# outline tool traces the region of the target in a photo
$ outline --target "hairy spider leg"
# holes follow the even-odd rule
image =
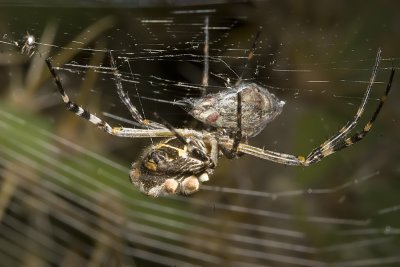
[[[118,95],[120,99],[127,108],[135,121],[151,129],[157,129],[164,128],[164,126],[155,122],[145,119],[143,117],[139,112],[136,107],[132,104],[131,100],[128,95],[123,89],[122,83],[121,76],[116,65],[116,61],[115,61],[111,51],[109,51],[110,62],[111,68],[112,68]]]

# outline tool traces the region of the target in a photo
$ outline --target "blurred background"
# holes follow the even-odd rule
[[[203,125],[193,120],[179,104],[181,100],[196,99],[205,94],[218,92],[235,83],[242,72],[245,82],[257,82],[286,102],[283,113],[257,136],[248,140],[249,144],[289,154],[306,154],[332,135],[353,117],[367,87],[378,49],[382,48],[382,58],[366,111],[357,129],[361,129],[372,115],[386,87],[392,66],[398,71],[400,64],[400,22],[398,1],[292,1],[88,1],[84,4],[73,1],[34,1],[0,2],[0,266],[316,266],[398,266],[400,243],[400,145],[399,76],[395,74],[392,91],[372,130],[364,140],[309,167],[289,167],[248,156],[236,160],[221,159],[215,173],[199,192],[189,197],[175,196],[152,199],[142,194],[128,181],[129,165],[139,157],[143,149],[158,140],[111,137],[66,110],[43,60],[51,56],[66,89],[72,99],[114,126],[137,127],[117,95],[106,51],[112,50],[123,79],[123,87],[146,118],[153,119],[152,112],[157,112],[176,127],[204,129]],[[202,84],[205,62],[204,43],[209,43],[209,85]],[[247,63],[247,57],[258,29],[261,33],[253,60]],[[34,42],[26,43],[28,36],[34,36]]]

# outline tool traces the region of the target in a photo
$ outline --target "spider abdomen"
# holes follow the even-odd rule
[[[193,117],[207,125],[225,130],[229,133],[233,133],[237,131],[237,95],[240,91],[242,99],[241,105],[242,111],[242,132],[243,136],[251,137],[256,135],[265,128],[266,124],[275,119],[280,114],[285,103],[281,101],[273,94],[266,89],[254,83],[242,84],[234,88],[222,91],[222,92],[208,95],[191,103],[192,108],[189,112]]]

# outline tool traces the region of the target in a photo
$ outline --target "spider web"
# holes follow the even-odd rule
[[[354,115],[368,84],[378,47],[384,50],[378,76],[359,127],[369,120],[386,86],[391,68],[399,68],[396,3],[388,1],[384,4],[340,1],[309,1],[308,5],[262,2],[200,6],[160,7],[141,9],[49,8],[2,7],[0,49],[2,90],[0,90],[0,266],[398,266],[400,245],[399,152],[398,138],[400,114],[395,102],[399,97],[396,73],[392,91],[370,134],[357,145],[339,152],[308,168],[288,167],[248,156],[233,160],[222,159],[210,181],[191,197],[172,196],[153,199],[140,194],[127,180],[130,163],[138,158],[143,148],[159,140],[124,139],[108,136],[65,110],[44,63],[46,57],[51,56],[66,89],[72,99],[115,126],[137,127],[118,98],[106,51],[111,49],[123,78],[123,85],[137,107],[150,120],[156,111],[174,126],[201,129],[202,125],[192,119],[182,107],[182,100],[197,99],[205,94],[218,92],[235,83],[242,74],[245,81],[257,82],[286,102],[283,113],[257,136],[248,140],[249,144],[285,153],[306,154],[332,135]],[[20,54],[27,34],[35,36],[35,55]],[[246,61],[255,36],[261,26],[261,33],[253,60]],[[205,60],[204,42],[209,44],[209,60]],[[205,71],[209,77],[207,86],[202,82]]]

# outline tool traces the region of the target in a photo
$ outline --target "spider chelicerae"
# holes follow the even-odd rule
[[[243,137],[256,135],[270,121],[280,114],[283,103],[266,89],[254,83],[248,83],[242,82],[222,92],[205,96],[192,108],[200,108],[198,115],[204,119],[206,124],[215,126],[215,130],[203,131],[188,129],[176,129],[157,115],[155,116],[161,123],[145,119],[131,101],[127,94],[123,89],[121,77],[111,52],[109,52],[110,64],[114,76],[116,88],[120,99],[129,111],[135,121],[142,125],[142,129],[119,127],[113,127],[105,121],[71,101],[64,89],[55,67],[51,64],[51,57],[45,60],[67,109],[78,116],[85,119],[110,135],[132,138],[151,138],[162,137],[166,139],[145,149],[139,159],[132,164],[129,176],[132,183],[142,192],[150,196],[156,197],[160,195],[171,194],[189,195],[199,190],[201,183],[208,181],[209,177],[217,166],[219,157],[235,158],[239,155],[245,154],[286,165],[308,166],[317,162],[326,157],[363,139],[370,130],[382,107],[390,90],[395,71],[392,68],[386,90],[371,118],[362,129],[352,135],[348,136],[357,124],[365,109],[370,92],[374,83],[381,57],[381,50],[378,50],[369,83],[356,113],[337,133],[314,149],[306,156],[298,156],[276,152],[252,146],[242,142]],[[220,114],[221,106],[217,113],[203,114],[210,111],[209,101],[224,98],[228,99],[222,107],[223,111],[230,105],[230,109],[224,114]],[[219,114],[230,125],[220,125],[216,124]],[[251,116],[255,108],[258,112]]]

